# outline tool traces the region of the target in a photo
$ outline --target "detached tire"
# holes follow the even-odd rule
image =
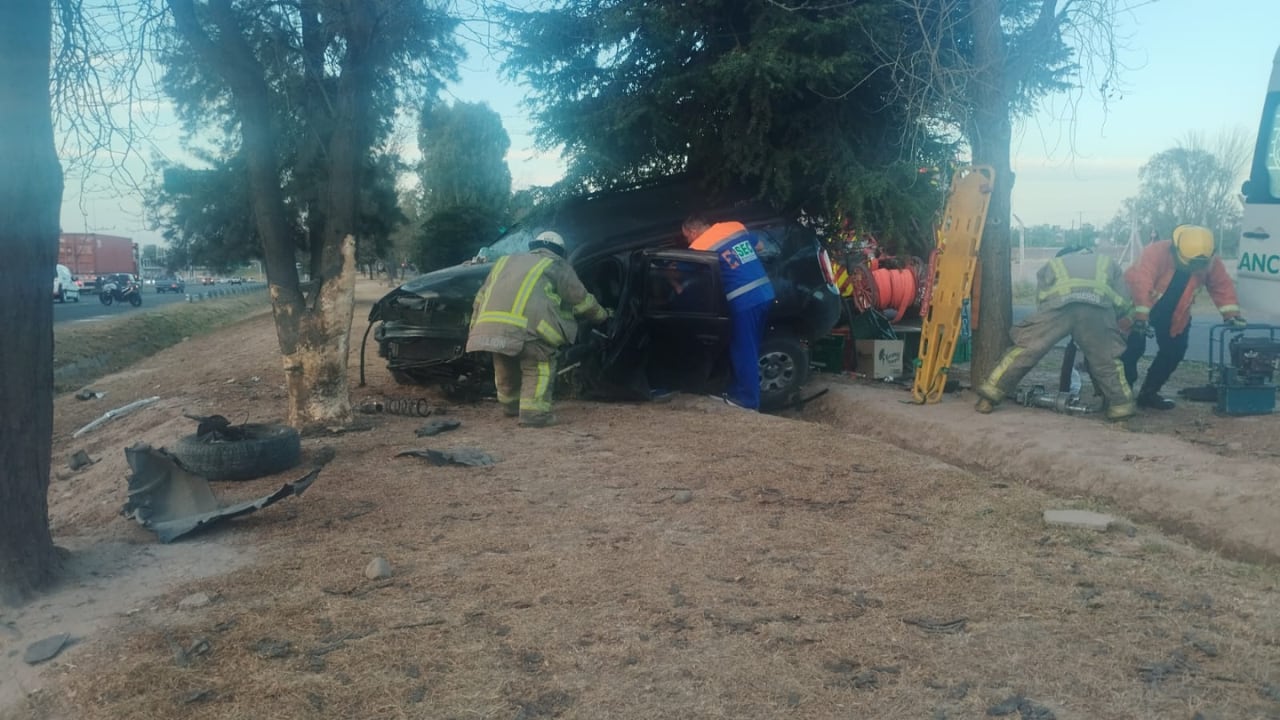
[[[795,336],[788,333],[774,333],[766,337],[761,345],[759,361],[762,411],[782,408],[797,398],[803,385],[808,380],[809,352]]]
[[[195,435],[186,436],[177,442],[171,452],[186,469],[209,480],[236,481],[247,480],[280,472],[296,466],[300,460],[301,447],[299,433],[291,427],[271,424],[247,424],[239,427],[246,435],[245,439],[207,442],[202,441]]]

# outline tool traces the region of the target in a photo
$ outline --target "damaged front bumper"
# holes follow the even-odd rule
[[[128,484],[128,498],[122,509],[122,514],[155,533],[160,542],[167,543],[200,529],[257,511],[281,500],[305,492],[318,476],[321,468],[316,468],[298,480],[284,485],[278,490],[264,497],[223,507],[214,496],[207,480],[186,470],[168,453],[145,444],[140,444],[125,449],[125,454],[132,472]]]

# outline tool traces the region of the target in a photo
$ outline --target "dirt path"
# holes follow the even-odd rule
[[[132,608],[43,668],[44,690],[10,711],[14,718],[551,718],[974,718],[996,713],[1037,718],[1268,718],[1280,715],[1280,608],[1275,569],[1224,560],[1141,523],[1106,534],[1044,527],[1044,508],[1091,506],[1087,498],[1065,500],[986,471],[975,473],[838,427],[800,420],[747,414],[705,399],[681,397],[662,405],[562,404],[563,427],[519,431],[489,403],[451,408],[463,428],[430,441],[414,438],[419,419],[375,415],[373,430],[305,441],[308,453],[329,445],[337,454],[308,494],[172,548],[208,574],[200,580],[163,575],[151,600],[123,603]],[[60,541],[123,543],[142,553],[156,549],[147,533],[115,515],[124,492],[122,448],[137,438],[164,445],[189,430],[181,411],[217,410],[237,419],[270,420],[282,407],[272,328],[265,318],[182,344],[99,384],[110,396],[97,404],[58,398],[58,460],[77,447],[69,433],[106,409],[154,393],[165,400],[91,434],[84,445],[101,463],[54,483],[52,514]],[[499,459],[489,468],[437,468],[393,456],[399,449],[477,447]],[[394,386],[376,361],[358,398],[424,395]],[[253,557],[227,574],[202,557],[215,546]],[[375,555],[390,560],[392,578],[366,581],[362,570]],[[274,486],[286,475],[218,489],[240,497]],[[176,601],[199,590],[217,598],[206,608],[179,612]],[[0,635],[0,658],[26,646]]]

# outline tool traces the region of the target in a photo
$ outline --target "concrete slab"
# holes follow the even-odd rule
[[[1106,531],[1116,519],[1112,516],[1095,512],[1079,510],[1045,510],[1044,515],[1044,521],[1049,525],[1073,527],[1102,531]]]

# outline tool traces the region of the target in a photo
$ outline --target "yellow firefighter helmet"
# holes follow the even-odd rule
[[[1191,225],[1181,225],[1174,229],[1172,241],[1181,262],[1187,264],[1197,260],[1206,260],[1214,254],[1215,248],[1214,236],[1210,230],[1204,227]]]

